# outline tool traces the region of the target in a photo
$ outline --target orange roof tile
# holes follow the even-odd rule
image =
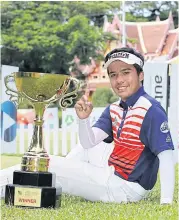
[[[136,43],[137,49],[141,52],[142,52],[142,48],[140,42],[139,35],[138,31],[137,26],[128,24],[127,26],[126,24],[126,33],[129,39],[130,38],[136,39]]]
[[[174,52],[175,48],[173,48],[174,46],[175,44],[176,46],[177,40],[177,34],[175,33],[169,33],[166,38],[165,44],[162,50],[162,53],[160,54],[170,54],[170,53]],[[173,49],[173,51],[171,50]]]
[[[147,53],[156,53],[160,52],[160,50],[159,46],[162,45],[166,37],[166,35],[168,31],[168,24],[166,23],[158,25],[147,25],[149,26],[144,25],[140,28],[142,28],[142,32],[144,44],[146,49]]]

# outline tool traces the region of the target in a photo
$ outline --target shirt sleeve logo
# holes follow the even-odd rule
[[[168,133],[169,131],[168,122],[166,121],[162,123],[160,127],[160,131],[163,133]]]
[[[167,143],[172,141],[170,135],[167,135],[166,141]]]

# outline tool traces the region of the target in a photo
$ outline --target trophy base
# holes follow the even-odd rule
[[[55,187],[55,173],[47,172],[34,172],[20,171],[16,170],[13,174],[13,184],[10,184],[6,185],[5,194],[5,204],[7,204],[20,207],[39,208],[56,208],[61,206],[61,200],[62,188],[58,186],[58,193]]]
[[[61,206],[61,197],[62,189],[60,189],[60,192],[58,196],[56,196],[56,188],[54,187],[44,187],[28,186],[24,186],[16,184],[8,184],[7,186],[6,184],[5,199],[5,204],[19,207],[38,208],[56,208]]]
[[[43,186],[48,187],[55,186],[55,174],[50,172],[31,172],[15,170],[13,174],[13,184],[25,185],[38,186]]]

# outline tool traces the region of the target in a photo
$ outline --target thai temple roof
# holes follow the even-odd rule
[[[126,38],[127,39],[126,44],[127,47],[132,47],[144,55],[145,60],[161,60],[168,61],[175,59],[178,55],[179,46],[178,45],[178,38],[179,28],[175,29],[173,19],[172,13],[170,11],[168,18],[165,20],[161,21],[158,15],[155,21],[145,22],[125,22]],[[105,52],[105,54],[111,50],[118,47],[122,47],[121,37],[123,32],[122,27],[123,29],[123,22],[119,19],[118,15],[114,15],[112,22],[110,22],[108,20],[106,16],[104,20],[103,31],[106,32],[110,32],[114,34],[118,40],[107,42],[107,49]],[[102,63],[96,63],[91,57],[91,65],[80,65],[80,61],[78,59],[77,65],[79,69],[84,75],[88,76],[88,80],[92,83],[94,80],[94,86],[96,82],[100,80],[105,82],[105,75],[104,71],[102,67]],[[130,39],[133,39],[132,43]]]
[[[159,17],[157,15],[156,21],[146,22],[130,22],[126,21],[125,24],[126,33],[126,37],[130,39],[135,39],[136,42],[132,45],[130,44],[132,43],[127,42],[127,46],[132,47],[139,51],[144,55],[146,59],[152,59],[159,56],[168,55],[168,59],[170,59],[176,56],[178,48],[178,39],[177,35],[179,32],[179,28],[175,29],[172,14],[170,11],[168,19],[162,21],[161,22]],[[111,23],[110,23],[106,18],[104,23],[103,30],[106,32],[110,32],[122,37],[123,30],[123,22],[119,19],[118,15],[114,15],[114,17]],[[118,44],[120,45],[115,45],[120,47],[121,43]],[[109,48],[112,49],[114,48]]]

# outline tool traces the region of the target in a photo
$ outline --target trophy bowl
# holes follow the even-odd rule
[[[43,122],[43,115],[46,108],[53,102],[59,100],[59,104],[62,109],[70,106],[73,102],[72,100],[77,97],[77,93],[79,89],[79,81],[76,79],[68,75],[60,74],[38,73],[36,72],[15,72],[5,78],[6,92],[10,97],[11,101],[15,96],[22,99],[27,99],[32,105],[35,111],[34,130],[31,142],[28,150],[22,158],[21,169],[23,171],[35,171],[44,172],[48,171],[49,161],[49,157],[44,147],[43,138],[43,128],[42,130]],[[10,83],[14,83],[17,89],[17,90],[13,89],[9,85]],[[73,84],[73,91],[70,90],[71,81]]]
[[[14,76],[16,87],[18,91],[18,92],[23,93],[26,97],[30,97],[33,100],[38,100],[38,96],[42,95],[44,97],[44,101],[49,99],[53,97],[57,92],[58,90],[64,86],[64,82],[70,79],[69,75],[55,74],[40,73],[28,72],[16,72],[18,73],[14,73]]]

